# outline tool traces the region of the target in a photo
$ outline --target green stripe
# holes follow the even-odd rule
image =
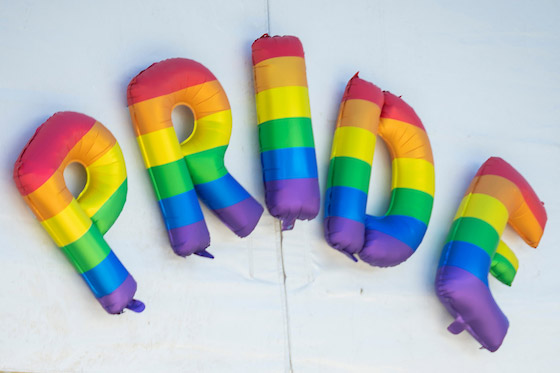
[[[194,188],[184,159],[180,159],[170,163],[149,168],[148,171],[155,189],[158,200],[160,200],[174,196],[188,191]],[[181,176],[183,175],[187,175],[187,177]]]
[[[509,286],[511,286],[512,283],[516,274],[515,268],[505,257],[498,253],[495,253],[491,264],[490,273],[497,279],[501,282]]]
[[[335,186],[343,186],[352,187],[360,190],[367,194],[368,193],[371,169],[371,167],[368,163],[358,159],[350,157],[334,157],[330,162],[327,184],[327,188]]]
[[[264,122],[259,125],[259,139],[261,152],[277,149],[296,147],[314,147],[314,142],[312,129],[311,118],[303,117],[295,117],[293,118],[282,118]]]
[[[427,193],[419,190],[407,188],[395,188],[392,192],[390,206],[386,215],[401,215],[413,217],[423,222],[427,225],[430,219],[433,203],[433,197]]]
[[[127,189],[127,180],[126,178],[119,187],[113,194],[91,218],[94,223],[102,235],[106,233],[114,223],[120,214],[126,201]]]
[[[446,243],[452,241],[464,241],[478,246],[487,252],[490,257],[493,257],[499,241],[499,235],[492,226],[484,221],[477,218],[467,217],[463,217],[454,221],[450,231],[446,240]]]
[[[204,183],[215,180],[227,174],[227,171],[224,165],[224,157],[228,145],[214,148],[187,156],[185,158],[189,170],[193,181],[195,185]]]
[[[111,250],[99,231],[93,224],[88,231],[81,237],[77,240],[61,249],[69,260],[80,274],[85,272],[98,265],[101,261],[105,259]]]

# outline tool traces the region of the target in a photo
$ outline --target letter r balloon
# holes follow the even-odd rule
[[[232,124],[231,110],[226,94],[216,77],[200,63],[185,58],[174,58],[153,64],[131,80],[128,89],[128,103],[138,142],[156,193],[172,247],[176,254],[183,256],[193,254],[212,257],[206,250],[210,243],[210,237],[196,195],[218,216],[218,218],[240,237],[245,237],[254,229],[263,211],[262,207],[229,173],[224,164],[224,158],[231,134]],[[173,109],[179,105],[185,105],[192,110],[195,120],[193,134],[180,144],[173,127],[171,116]]]

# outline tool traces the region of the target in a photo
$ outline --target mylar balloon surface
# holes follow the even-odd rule
[[[133,299],[138,285],[111,249],[103,237],[118,217],[126,200],[127,180],[124,160],[119,146],[112,134],[100,123],[88,116],[73,112],[59,112],[52,116],[38,128],[21,153],[15,164],[13,177],[20,193],[41,224],[80,274],[104,309],[113,314],[122,312],[126,307],[140,313],[145,308],[141,302]],[[75,162],[82,164],[87,171],[87,183],[80,195],[75,199],[66,186],[63,174],[66,167]]]
[[[252,44],[252,54],[256,105],[262,168],[265,188],[266,205],[271,215],[281,220],[283,230],[292,229],[296,220],[310,220],[317,216],[320,206],[320,196],[315,149],[312,126],[303,46],[298,38],[293,36],[277,36],[271,37],[266,34]]]
[[[522,175],[503,159],[492,157],[481,166],[465,194],[454,219],[441,255],[435,283],[436,291],[440,300],[455,320],[447,329],[456,335],[466,329],[485,348],[491,351],[496,351],[502,343],[509,326],[508,320],[495,301],[488,286],[488,274],[490,270],[502,282],[510,284],[517,269],[517,259],[500,238],[508,222],[528,245],[536,248],[543,234],[547,219],[547,215],[542,203],[532,188]]]
[[[232,116],[229,101],[220,83],[208,69],[198,62],[183,58],[174,58],[155,63],[134,77],[128,87],[128,104],[137,139],[160,206],[172,248],[177,255],[184,256],[193,254],[212,257],[206,250],[210,243],[210,236],[198,202],[197,195],[218,218],[240,237],[245,237],[253,231],[263,212],[263,208],[233,177],[225,167],[224,159],[232,131]],[[195,117],[194,129],[190,137],[180,144],[174,129],[171,115],[174,108],[180,105],[188,106]]]
[[[388,92],[383,92],[375,85],[362,79],[356,74],[348,83],[342,99],[332,147],[325,202],[325,236],[328,243],[334,248],[355,260],[355,254],[371,265],[385,267],[398,265],[410,257],[416,250],[424,237],[431,215],[435,185],[435,178],[431,146],[425,128],[413,109],[400,98]],[[371,170],[377,134],[384,140],[391,154],[392,168],[391,198],[388,210],[384,216],[377,217],[365,214]]]

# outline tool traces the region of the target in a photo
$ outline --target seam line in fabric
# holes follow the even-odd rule
[[[288,367],[287,371],[291,373],[293,372],[291,344],[291,330],[288,300],[286,281],[287,277],[286,274],[284,257],[283,244],[283,235],[282,224],[281,220],[277,220],[279,233],[279,244],[280,264],[282,275],[282,287],[284,307],[285,323],[286,343],[287,351]]]
[[[267,33],[270,34],[270,7],[269,0],[266,0],[266,7],[267,25]]]

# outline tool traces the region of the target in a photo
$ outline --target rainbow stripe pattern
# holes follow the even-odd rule
[[[127,187],[126,169],[120,147],[111,133],[100,123],[88,116],[73,112],[60,112],[55,114],[39,127],[16,161],[13,176],[19,191],[41,224],[80,274],[104,309],[111,314],[121,313],[125,307],[141,313],[145,306],[133,298],[137,288],[135,281],[102,237],[119,217],[126,199]],[[80,163],[87,169],[87,184],[76,200],[65,185],[63,173],[67,165],[74,162]]]
[[[155,63],[132,79],[128,87],[128,104],[138,143],[155,190],[173,249],[176,254],[183,256],[193,254],[212,257],[205,249],[209,246],[210,238],[198,201],[197,196],[233,231],[240,237],[245,237],[254,229],[263,211],[262,207],[229,173],[224,164],[224,158],[231,134],[232,118],[228,99],[220,83],[210,71],[199,63],[189,59],[175,58]],[[195,117],[194,132],[180,145],[173,127],[171,113],[176,105],[185,105],[191,109]]]
[[[252,54],[261,158],[266,197],[266,204],[271,215],[281,220],[283,230],[292,229],[296,220],[310,220],[317,216],[320,206],[320,196],[309,100],[303,47],[299,39],[293,36],[279,36],[271,37],[266,34],[252,44]]]
[[[341,103],[334,135],[330,161],[325,202],[325,217],[324,224],[326,241],[333,247],[355,260],[354,254],[358,254],[363,248],[365,240],[366,205],[372,164],[379,123],[379,118],[384,101],[383,92],[375,85],[362,79],[356,74],[347,84]]]
[[[508,222],[528,245],[536,248],[543,234],[547,219],[546,212],[542,203],[527,181],[509,164],[500,158],[491,157],[481,166],[470,185],[458,209],[443,249],[436,278],[436,291],[440,300],[455,319],[448,329],[456,335],[466,329],[485,348],[494,352],[500,347],[507,332],[509,322],[492,297],[487,280],[489,270],[503,282],[510,282],[517,269],[517,260],[500,238]]]
[[[412,108],[398,97],[388,92],[383,92],[373,84],[361,79],[357,73],[348,83],[341,103],[337,125],[333,140],[325,204],[325,232],[327,243],[356,261],[355,254],[369,264],[382,267],[398,265],[413,254],[423,239],[430,219],[433,202],[435,179],[432,153],[428,136],[420,120]],[[373,157],[377,133],[388,146],[392,159],[392,188],[390,206],[386,214],[381,217],[370,216],[365,213]]]

